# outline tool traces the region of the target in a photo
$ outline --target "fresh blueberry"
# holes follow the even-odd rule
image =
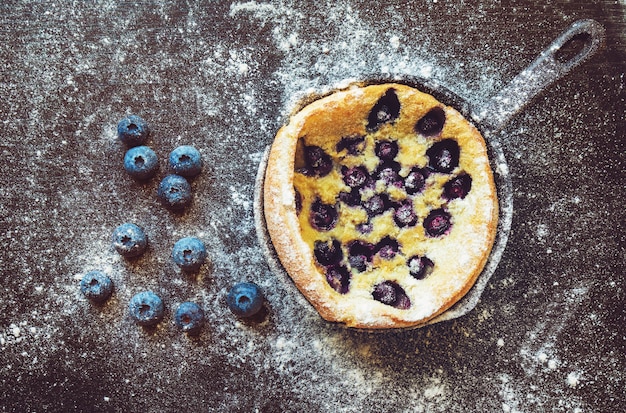
[[[404,180],[404,187],[407,193],[407,194],[411,195],[415,194],[419,192],[424,188],[425,184],[426,177],[424,172],[416,168],[412,169]]]
[[[158,197],[165,206],[174,210],[179,210],[183,209],[190,204],[192,198],[191,191],[191,187],[188,181],[183,177],[179,175],[167,175],[161,182],[158,189]]]
[[[184,271],[197,271],[204,262],[207,256],[207,252],[204,244],[200,239],[193,237],[185,237],[177,241],[174,245],[172,252],[173,261]]]
[[[395,210],[394,215],[394,220],[396,224],[400,227],[413,226],[417,223],[418,219],[413,207],[411,200],[407,198],[398,205]]]
[[[378,167],[375,175],[377,179],[382,181],[385,185],[390,186],[394,186],[400,188],[404,185],[403,178],[399,175],[400,165],[399,163],[389,161],[391,162],[384,162]]]
[[[433,237],[438,237],[444,235],[448,233],[452,225],[451,220],[451,216],[448,212],[441,208],[431,211],[430,214],[425,219],[423,224],[427,235]]]
[[[387,280],[376,285],[372,293],[372,297],[376,300],[384,304],[401,309],[407,309],[411,306],[410,300],[405,291],[396,282]]]
[[[444,110],[440,107],[436,107],[432,109],[418,121],[415,127],[416,131],[421,134],[425,136],[433,136],[439,133],[443,128],[446,119]]]
[[[429,258],[422,256],[416,256],[418,255],[410,257],[407,261],[407,265],[409,269],[410,275],[417,279],[422,279],[429,275],[432,271],[434,267],[434,263]]]
[[[316,229],[322,231],[328,231],[335,227],[338,219],[338,212],[335,206],[322,203],[321,200],[317,200],[311,205],[310,221],[311,225]]]
[[[369,261],[370,261],[375,252],[375,246],[368,242],[361,240],[353,240],[348,245],[348,251],[351,256],[359,256],[357,255],[363,256]]]
[[[361,188],[369,181],[370,177],[368,172],[365,166],[358,166],[349,168],[344,166],[342,169],[343,180],[345,184],[352,188]]]
[[[363,206],[367,212],[368,216],[373,217],[382,214],[389,206],[389,202],[388,197],[384,194],[375,194],[364,202],[363,201]]]
[[[355,136],[344,137],[336,144],[336,152],[338,153],[346,149],[347,154],[354,156],[361,154],[365,148],[365,137],[357,135]]]
[[[234,285],[229,292],[226,299],[229,309],[236,315],[240,317],[251,317],[260,311],[263,305],[264,298],[261,290],[255,283],[243,282]]]
[[[375,249],[378,255],[383,259],[389,260],[394,258],[399,251],[400,247],[398,241],[388,236],[380,241],[376,246]]]
[[[202,160],[200,152],[195,147],[187,145],[183,145],[178,147],[171,152],[169,156],[169,163],[170,167],[174,172],[175,174],[186,177],[192,177],[197,175],[201,172],[202,166]]]
[[[135,224],[129,223],[124,223],[115,229],[112,236],[112,243],[117,252],[121,255],[127,258],[135,257],[140,255],[147,249],[147,238],[142,228]]]
[[[373,230],[373,225],[372,223],[368,221],[368,222],[361,223],[356,226],[356,228],[360,233],[364,234],[368,234],[372,232]]]
[[[349,192],[340,192],[339,196],[339,200],[343,202],[347,205],[353,207],[361,205],[361,196],[360,192],[358,188],[354,188]]]
[[[386,185],[391,186],[396,186],[400,187],[403,185],[403,181],[397,171],[390,167],[385,167],[381,169],[378,175],[380,180],[382,180]]]
[[[130,115],[118,122],[117,129],[118,138],[125,144],[130,147],[133,147],[141,145],[145,142],[150,132],[149,126],[147,124],[143,119],[135,115]]]
[[[460,150],[457,142],[452,139],[445,139],[435,143],[428,149],[426,153],[429,158],[429,168],[435,172],[448,173],[452,172],[459,164]]]
[[[342,266],[332,266],[327,268],[326,275],[326,279],[329,284],[333,289],[341,294],[345,294],[349,291],[350,275],[350,271],[346,267]]]
[[[132,297],[129,303],[129,307],[130,315],[138,325],[145,326],[149,326],[157,324],[163,319],[164,313],[164,305],[162,299],[152,291],[145,291],[137,294]]]
[[[184,302],[178,306],[178,307],[174,317],[176,325],[185,332],[192,333],[198,332],[203,325],[205,320],[204,312],[200,306],[193,302]]]
[[[100,271],[91,271],[86,273],[81,280],[80,285],[81,292],[90,300],[100,303],[106,301],[111,295],[113,291],[113,284],[111,280],[107,275]]]
[[[356,255],[358,256],[350,256],[348,259],[349,265],[350,263],[350,268],[355,270],[359,272],[363,272],[367,270],[368,261],[366,257],[361,255]]]
[[[332,159],[321,147],[315,146],[306,146],[304,149],[304,155],[306,167],[305,174],[311,176],[323,177],[329,174],[333,167]]]
[[[375,153],[381,160],[386,161],[392,161],[397,155],[399,151],[398,143],[394,141],[378,141],[375,148]]]
[[[369,113],[368,118],[367,130],[371,132],[378,130],[383,124],[391,122],[398,118],[400,111],[400,103],[394,89],[390,88],[386,92],[377,102]]]
[[[356,240],[348,243],[348,252],[349,254],[348,261],[350,264],[351,268],[355,269],[360,272],[366,271],[368,263],[370,263],[374,254],[374,245],[365,241],[360,240]]]
[[[124,157],[124,168],[132,177],[138,180],[146,180],[154,176],[158,168],[158,161],[156,153],[150,148],[146,146],[138,146],[132,148],[127,151]]]
[[[334,239],[329,241],[315,241],[314,246],[314,254],[317,261],[320,265],[325,266],[337,264],[343,259],[343,253],[341,248],[341,244],[338,239]]]
[[[458,198],[463,199],[469,192],[471,188],[471,184],[472,180],[470,175],[466,174],[462,174],[454,178],[453,178],[444,185],[444,190],[443,194],[446,199],[450,200]]]

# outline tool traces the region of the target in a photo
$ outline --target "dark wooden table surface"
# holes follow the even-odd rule
[[[306,2],[288,1],[3,1],[0,10],[0,412],[140,411],[285,412],[614,412],[626,410],[626,350],[624,214],[625,151],[624,137],[625,5],[623,1],[362,1]],[[254,179],[264,150],[294,103],[308,92],[326,90],[348,78],[419,75],[444,86],[476,106],[500,90],[564,29],[580,18],[594,18],[608,30],[604,49],[534,99],[500,134],[513,183],[514,214],[508,246],[476,309],[462,318],[411,331],[369,334],[324,323],[288,283],[270,273],[256,236],[253,212]],[[204,156],[205,171],[192,182],[193,204],[184,214],[173,214],[156,202],[156,189],[170,151],[181,143],[195,145]],[[116,138],[116,122],[130,112],[142,116],[153,128],[149,143],[160,158],[158,177],[142,185],[132,181],[121,167],[125,148]],[[232,316],[223,299],[230,285],[240,280],[256,281],[266,292],[268,315],[262,323],[244,323]],[[166,305],[165,319],[156,329],[137,328],[126,311],[131,295],[146,288],[160,293]],[[146,254],[133,262],[122,259],[109,246],[112,229],[126,221],[144,226],[151,242]],[[207,244],[209,262],[196,277],[181,274],[169,257],[174,241],[192,234]],[[111,301],[94,307],[79,293],[78,280],[91,268],[106,271],[117,285]],[[186,299],[202,304],[209,322],[195,339],[182,334],[173,323],[173,308]]]

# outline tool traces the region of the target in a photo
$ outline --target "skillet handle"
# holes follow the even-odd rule
[[[550,85],[562,77],[575,67],[589,58],[600,48],[604,41],[605,31],[604,27],[595,20],[586,19],[576,21],[556,39],[525,69],[497,94],[472,111],[472,117],[491,131],[495,132],[503,128],[513,116],[517,113],[536,96]]]

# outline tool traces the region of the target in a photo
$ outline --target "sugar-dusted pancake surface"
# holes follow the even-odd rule
[[[497,194],[484,140],[479,131],[458,112],[417,89],[401,84],[390,83],[346,89],[314,101],[292,116],[288,124],[279,130],[271,147],[264,183],[264,214],[271,241],[283,266],[301,292],[326,320],[343,323],[350,327],[370,329],[402,328],[422,325],[454,304],[469,290],[484,267],[495,238],[498,214]]]

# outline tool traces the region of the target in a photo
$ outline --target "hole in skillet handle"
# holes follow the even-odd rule
[[[588,33],[578,33],[569,39],[555,52],[554,57],[556,61],[562,64],[566,64],[568,62],[578,58],[584,54],[587,54],[592,45],[592,36]]]
[[[557,64],[561,65],[560,72],[563,75],[592,56],[603,44],[605,40],[605,30],[603,26],[595,20],[589,19],[583,19],[575,22],[556,39],[554,41],[549,49],[552,53],[552,57]]]

